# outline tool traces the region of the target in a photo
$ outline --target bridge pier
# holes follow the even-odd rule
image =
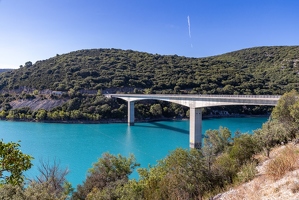
[[[190,107],[190,125],[189,132],[190,130],[189,137],[189,144],[190,148],[194,148],[198,149],[201,148],[202,136],[202,109],[200,108],[192,108]]]
[[[133,126],[134,124],[135,117],[134,110],[134,101],[128,101],[128,124],[129,126]]]

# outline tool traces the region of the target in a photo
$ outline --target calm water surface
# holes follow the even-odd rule
[[[181,121],[168,121],[145,123],[135,123],[135,126],[129,127],[126,123],[114,124],[67,124],[45,123],[20,122],[0,121],[0,137],[6,142],[12,141],[15,142],[21,140],[21,149],[24,153],[32,155],[35,158],[33,162],[34,166],[24,174],[31,179],[37,175],[37,167],[39,164],[39,160],[49,160],[51,161],[55,159],[60,162],[60,166],[69,168],[70,172],[68,176],[68,181],[70,181],[74,187],[85,179],[87,171],[98,158],[105,152],[109,152],[113,154],[121,154],[126,157],[132,152],[142,167],[146,167],[150,164],[155,165],[157,160],[164,158],[168,153],[178,147],[189,148],[189,121],[183,120]],[[251,117],[249,118],[229,118],[207,119],[203,120],[203,132],[209,129],[217,129],[221,126],[227,127],[233,132],[238,130],[242,132],[250,132],[261,127],[261,125],[268,119],[265,117]],[[131,177],[138,179],[138,175],[135,171]]]

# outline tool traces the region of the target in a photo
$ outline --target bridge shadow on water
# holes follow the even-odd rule
[[[137,123],[136,122],[134,126],[140,127],[153,128],[161,129],[165,129],[181,133],[185,134],[189,134],[189,131],[184,129],[179,128],[170,126],[169,125],[161,124],[157,122],[148,122],[148,124],[152,124],[152,126],[148,125],[141,125]]]

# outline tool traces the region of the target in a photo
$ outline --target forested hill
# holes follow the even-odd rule
[[[141,92],[155,93],[153,92],[175,93],[186,92],[190,93],[225,94],[281,94],[294,88],[298,89],[299,75],[299,46],[276,46],[272,47],[258,47],[241,50],[217,56],[202,58],[191,58],[174,55],[160,55],[134,51],[130,50],[110,49],[101,49],[81,50],[53,57],[43,61],[39,61],[32,65],[31,62],[27,62],[25,66],[18,69],[0,74],[0,90],[13,89],[22,88],[24,86],[37,90],[48,89],[59,91],[67,91],[72,88],[76,91],[84,89],[87,90],[95,90],[112,88],[125,89],[147,89]]]
[[[1,73],[13,70],[14,69],[0,69],[0,73]]]

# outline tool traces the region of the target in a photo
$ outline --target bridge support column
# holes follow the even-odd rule
[[[190,130],[189,137],[189,142],[190,148],[201,148],[202,134],[202,109],[200,108],[190,108],[190,127],[189,132]]]
[[[134,101],[128,101],[128,124],[129,126],[133,126],[134,124],[135,117],[134,110]]]

